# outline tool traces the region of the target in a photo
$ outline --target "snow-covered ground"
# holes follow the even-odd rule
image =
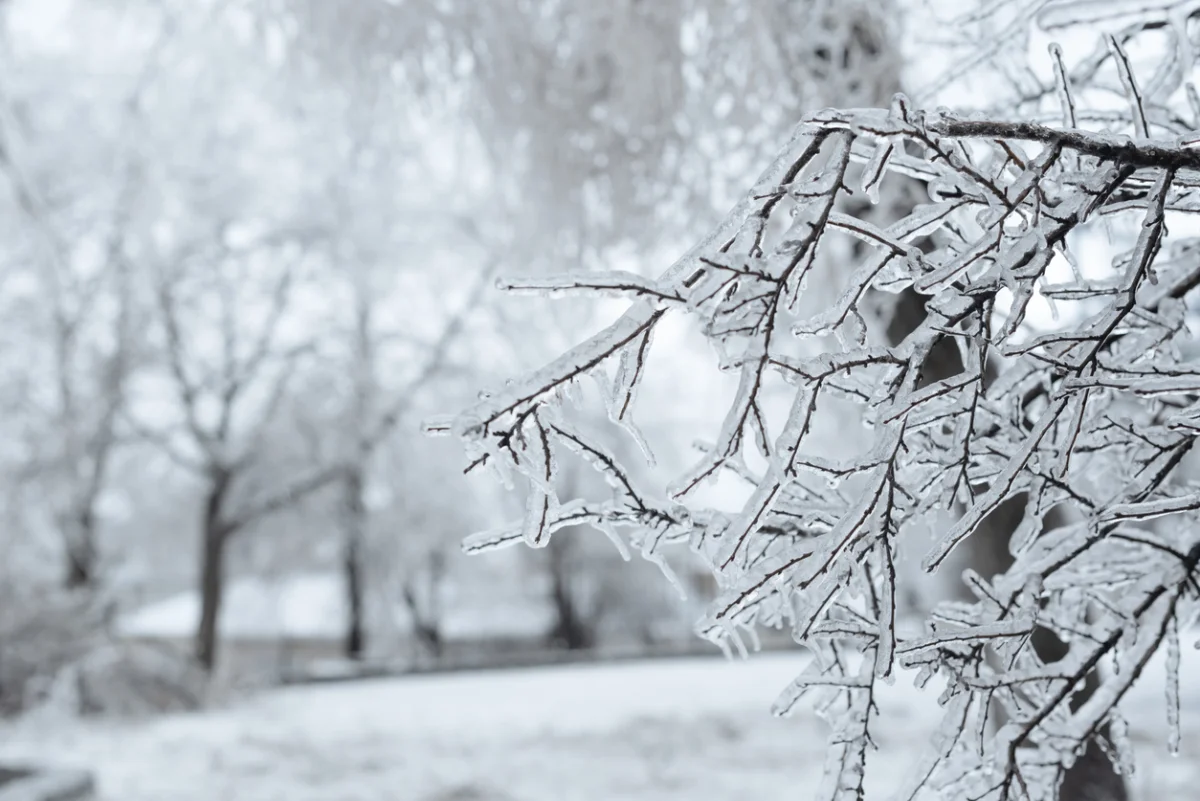
[[[96,770],[103,801],[460,801],[492,799],[515,801],[611,801],[709,801],[808,798],[823,766],[823,725],[806,712],[784,721],[767,712],[775,696],[804,663],[798,655],[774,653],[739,662],[699,659],[437,675],[278,690],[213,711],[136,723],[66,724],[32,720],[3,731],[0,759],[51,759]],[[1166,757],[1161,664],[1153,668],[1126,705],[1139,751],[1138,799],[1193,799],[1200,773],[1200,660],[1187,642],[1184,665],[1184,745],[1181,757]],[[869,796],[883,797],[927,740],[937,713],[930,698],[900,680],[884,694]]]

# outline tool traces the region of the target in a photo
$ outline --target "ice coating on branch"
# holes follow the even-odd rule
[[[1167,659],[1166,694],[1168,737],[1168,750],[1173,755],[1178,755],[1181,737],[1180,726],[1180,662],[1181,658],[1178,625],[1177,619],[1173,618],[1168,623],[1167,644]]]
[[[630,272],[612,271],[529,278],[501,278],[496,281],[497,288],[508,291],[534,294],[549,297],[559,294],[584,293],[602,297],[633,298],[645,298],[656,304],[682,303],[684,298],[671,288],[662,286],[659,282]]]
[[[814,655],[810,667],[782,693],[774,711],[787,715],[809,700],[833,727],[823,797],[858,798],[867,764],[875,682],[910,667],[923,687],[939,678],[943,719],[927,752],[895,797],[1050,798],[1066,770],[1092,741],[1109,750],[1123,771],[1133,768],[1120,702],[1158,648],[1167,649],[1169,745],[1178,748],[1178,613],[1195,589],[1200,491],[1179,473],[1200,429],[1200,368],[1189,309],[1200,281],[1200,243],[1175,234],[1174,220],[1199,211],[1200,160],[1186,131],[1157,104],[1182,84],[1191,47],[1177,41],[1153,75],[1135,74],[1128,30],[1076,64],[1052,49],[1053,78],[1040,89],[1038,115],[999,116],[925,112],[898,96],[890,109],[829,110],[805,118],[776,159],[722,223],[656,280],[616,272],[522,280],[522,288],[633,297],[628,312],[545,367],[480,400],[451,426],[480,464],[508,473],[527,495],[524,521],[471,539],[473,549],[543,543],[559,528],[585,522],[625,548],[625,540],[677,582],[666,555],[675,546],[704,561],[720,590],[697,629],[729,655],[747,652],[763,628],[783,628]],[[711,430],[698,431],[700,458],[660,492],[643,489],[613,443],[633,439],[648,462],[650,439],[633,424],[645,383],[653,334],[667,314],[684,316],[709,342],[736,389]],[[918,532],[934,528],[923,567],[948,570],[950,554],[984,537],[1006,537],[1013,564],[994,576],[965,572],[966,598],[938,605],[915,636],[896,632],[897,600],[908,590],[894,556]],[[601,503],[557,498],[555,459],[584,466],[602,478],[611,496]],[[1065,26],[1127,13],[1130,3],[1044,3],[1046,25]],[[589,379],[602,387],[604,437],[579,420],[586,404],[568,408],[569,387]],[[1087,106],[1103,65],[1128,101],[1119,112]],[[749,489],[727,508],[708,508],[701,488],[726,476]],[[1032,644],[1038,627],[1055,632],[1070,647],[1064,659],[1045,663]],[[897,317],[912,303],[921,313],[890,335],[889,308]],[[1111,261],[1097,258],[1089,243],[1112,232]],[[1178,10],[1151,2],[1141,11],[1166,20]],[[1084,702],[1080,689],[1093,678],[1100,687]],[[1026,23],[1037,3],[1020,8]]]
[[[648,441],[633,420],[633,411],[636,404],[638,390],[646,368],[646,363],[653,336],[653,328],[640,337],[621,351],[616,375],[611,392],[606,393],[610,421],[622,427],[636,443],[648,465],[653,467],[656,461]]]

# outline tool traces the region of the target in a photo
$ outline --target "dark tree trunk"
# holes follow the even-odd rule
[[[429,625],[426,623],[418,623],[417,629],[417,633],[419,641],[428,654],[436,660],[440,660],[444,653],[444,644],[440,629],[435,625]]]
[[[64,583],[66,590],[84,590],[92,588],[94,581],[92,568],[86,554],[71,549],[68,554],[67,574]]]
[[[593,648],[596,643],[596,627],[593,615],[591,619],[584,614],[573,587],[573,571],[570,562],[571,543],[562,535],[569,533],[565,531],[552,538],[546,548],[551,579],[551,599],[556,617],[550,637],[554,643],[569,650],[583,650]]]
[[[355,660],[361,659],[365,650],[366,644],[362,595],[362,581],[358,543],[347,540],[343,557],[343,567],[345,575],[348,610],[347,629],[344,644],[344,653],[347,658]]]
[[[435,618],[418,613],[412,613],[414,634],[422,650],[437,661],[442,657],[444,650],[444,642],[438,622]],[[403,591],[411,612],[419,607],[420,603],[412,593],[411,588],[406,587]]]
[[[219,620],[224,586],[224,559],[227,542],[231,533],[225,525],[222,516],[226,496],[232,477],[227,471],[219,470],[211,475],[203,523],[200,580],[201,614],[195,638],[194,654],[201,667],[210,674],[217,665]]]
[[[66,573],[64,583],[67,590],[81,590],[92,589],[95,583],[97,554],[96,547],[95,517],[92,508],[85,508],[79,512],[73,526],[73,536],[68,536],[66,542]]]
[[[427,557],[424,574],[427,592],[424,600],[420,596],[420,574],[402,586],[402,596],[409,611],[413,626],[413,632],[423,651],[437,661],[443,656],[445,644],[441,627],[442,612],[440,599],[442,583],[445,577],[445,556],[439,551],[435,551]]]
[[[363,500],[364,477],[361,468],[349,470],[344,486],[342,565],[347,604],[347,626],[344,642],[344,655],[350,659],[361,659],[366,647],[366,638],[364,616],[364,579],[362,562],[366,527],[366,510]]]

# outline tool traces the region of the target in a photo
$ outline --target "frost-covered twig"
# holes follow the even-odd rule
[[[1157,648],[1171,639],[1192,607],[1199,550],[1192,532],[1200,501],[1172,483],[1200,428],[1200,367],[1185,360],[1187,299],[1200,280],[1196,242],[1170,238],[1170,215],[1199,210],[1200,155],[1179,143],[1151,140],[1146,120],[1129,122],[1137,136],[920,112],[899,95],[890,108],[821,111],[802,122],[781,154],[716,231],[656,280],[607,275],[543,281],[547,290],[619,291],[642,298],[623,317],[543,369],[485,398],[453,424],[475,462],[525,480],[531,501],[525,523],[474,540],[480,548],[524,541],[540,546],[563,524],[587,522],[613,537],[634,531],[652,559],[661,545],[686,542],[710,567],[721,591],[698,630],[732,654],[757,627],[784,627],[817,657],[776,706],[784,714],[809,693],[835,726],[825,798],[861,794],[876,681],[903,667],[945,679],[945,716],[933,749],[899,797],[923,787],[973,799],[1049,798],[1076,755],[1119,719],[1118,703]],[[567,424],[574,385],[587,375],[602,382],[612,423],[629,429],[653,328],[670,312],[692,316],[739,385],[712,444],[662,499],[639,489],[619,461]],[[957,516],[924,559],[932,572],[1000,507],[1023,497],[1026,515],[1010,543],[1016,560],[1002,576],[967,576],[976,604],[945,604],[932,615],[921,638],[903,640],[895,630],[895,543],[945,513]],[[1124,216],[1138,233],[1102,277],[1073,268],[1073,243],[1100,220]],[[868,324],[870,291],[920,293],[927,318],[899,342],[890,343]],[[614,489],[607,503],[558,502],[553,479],[556,460],[573,456],[592,464]],[[835,402],[856,406],[869,443],[829,456],[815,437],[824,407]],[[876,196],[893,175],[920,182],[928,195],[887,219],[848,198]],[[704,508],[695,490],[725,471],[752,482],[753,492],[740,510]],[[948,344],[958,352],[960,370],[935,380],[924,373],[932,351]],[[1030,643],[1039,628],[1071,644],[1066,658],[1047,664]],[[834,282],[841,295],[817,314],[805,312],[808,283]],[[1027,322],[1033,304],[1048,299],[1071,312],[1035,333]],[[1117,669],[1076,709],[1073,700],[1106,659]],[[792,405],[782,414],[765,399],[770,380],[790,387]],[[1062,505],[1078,512],[1074,523],[1046,525],[1048,510]],[[997,707],[1007,722],[998,733],[988,728]]]

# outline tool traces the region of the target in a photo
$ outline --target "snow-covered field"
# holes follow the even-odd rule
[[[137,723],[66,724],[32,720],[3,731],[0,758],[54,760],[95,769],[103,801],[464,801],[489,799],[515,801],[732,801],[807,798],[821,773],[824,741],[823,725],[806,712],[784,721],[767,712],[775,695],[804,664],[798,655],[774,654],[731,663],[715,658],[425,676],[278,690],[216,710]],[[1200,663],[1187,643],[1184,666],[1184,748],[1181,757],[1166,757],[1161,664],[1153,668],[1126,705],[1139,749],[1138,799],[1193,799],[1200,772]],[[882,797],[927,740],[936,714],[931,697],[916,692],[902,678],[884,695],[870,796]]]

